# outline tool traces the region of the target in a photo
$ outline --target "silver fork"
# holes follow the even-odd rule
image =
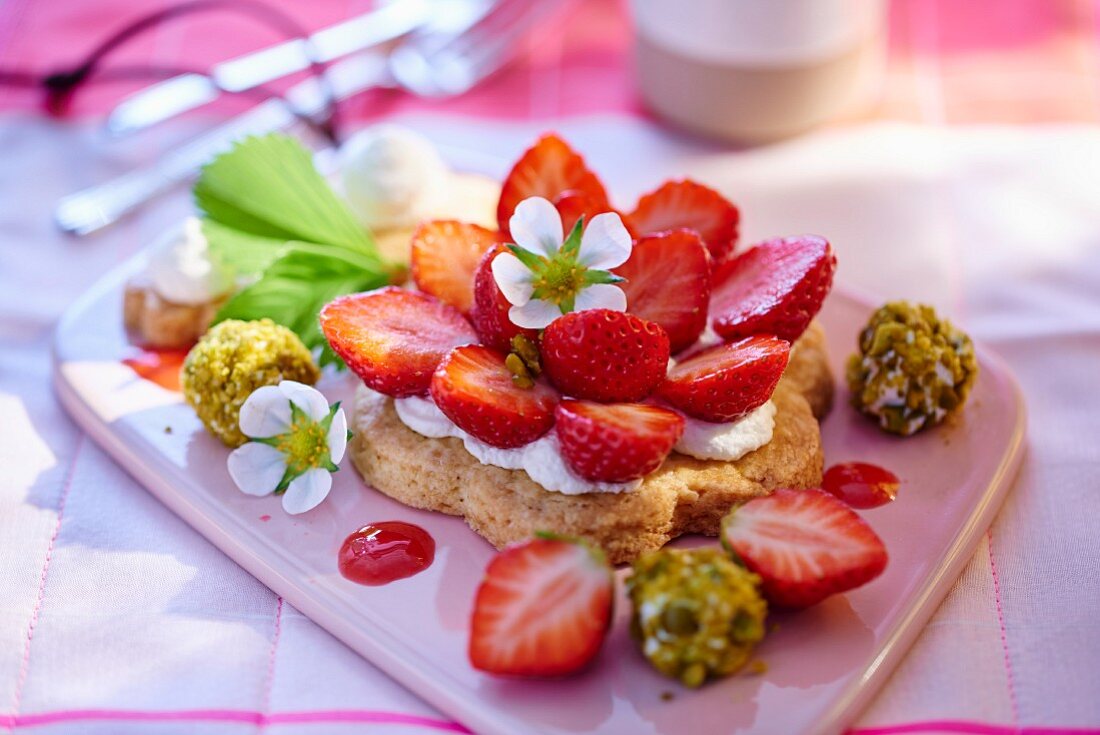
[[[399,45],[390,56],[369,55],[346,59],[330,66],[326,76],[337,101],[374,87],[399,87],[423,97],[462,94],[504,66],[514,56],[523,37],[538,24],[564,9],[572,0],[500,0],[494,7],[466,28],[448,33],[418,32]],[[193,177],[202,165],[243,137],[285,129],[298,119],[281,100],[272,99],[171,151],[150,167],[139,169],[59,199],[54,209],[54,220],[63,231],[81,236],[91,234],[113,223],[158,196]],[[312,78],[293,86],[285,98],[300,114],[315,115],[323,109],[325,97],[318,81]]]

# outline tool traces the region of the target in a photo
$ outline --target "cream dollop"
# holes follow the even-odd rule
[[[469,435],[457,426],[428,398],[413,396],[394,399],[394,406],[400,420],[410,429],[424,436],[432,438],[452,437],[459,438],[468,452],[482,463],[507,469],[525,471],[532,480],[547,490],[569,495],[598,492],[613,493],[630,492],[640,486],[641,480],[623,483],[592,482],[579,477],[565,464],[556,435],[553,431],[529,444],[519,448],[505,449],[491,446]]]
[[[353,136],[342,146],[340,154],[340,172],[344,194],[352,209],[365,227],[377,230],[411,227],[432,216],[446,198],[451,173],[431,141],[411,130],[391,124],[382,124],[367,128]]]
[[[564,494],[579,494],[595,492],[629,492],[640,486],[641,480],[624,483],[604,483],[588,481],[576,475],[564,462],[556,433],[552,431],[534,442],[520,448],[506,449],[491,446],[466,433],[457,426],[428,398],[413,396],[393,400],[398,418],[410,429],[428,438],[454,437],[461,440],[466,450],[481,463],[508,469],[525,471],[532,480],[546,489]],[[734,461],[768,444],[773,437],[776,409],[774,402],[770,401],[736,422],[712,423],[685,417],[685,431],[675,447],[677,452],[700,459]]]
[[[186,218],[181,227],[166,233],[150,247],[146,272],[154,291],[167,301],[179,304],[194,305],[205,304],[227,293],[234,284],[230,275],[217,265],[210,256],[208,243],[202,231],[202,223],[197,217]]]
[[[775,423],[774,418],[777,410],[773,401],[769,401],[739,420],[733,422],[713,423],[685,416],[685,430],[674,448],[678,452],[700,459],[734,461],[768,444],[772,439]]]

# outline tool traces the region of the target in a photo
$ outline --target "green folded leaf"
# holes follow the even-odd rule
[[[375,289],[389,283],[389,271],[367,268],[363,256],[334,248],[307,243],[296,242],[287,244],[282,252],[264,271],[260,279],[240,291],[228,300],[217,313],[215,322],[231,319],[253,320],[267,317],[287,327],[299,335],[305,345],[312,349],[321,348],[321,366],[339,361],[329,349],[319,326],[318,315],[324,305],[339,295]]]
[[[371,250],[372,241],[345,204],[331,189],[314,167],[310,152],[294,139],[283,135],[271,135],[246,138],[205,166],[194,188],[196,205],[207,217],[225,226],[261,237],[322,243],[358,250]]]
[[[319,328],[318,313],[325,304],[339,295],[376,288],[395,280],[403,270],[385,261],[379,254],[369,233],[358,223],[347,206],[314,167],[310,152],[292,138],[280,135],[247,138],[205,166],[194,189],[195,203],[205,215],[203,229],[213,256],[236,277],[250,277],[256,280],[228,300],[216,314],[215,322],[230,319],[254,320],[266,317],[295,331],[307,347],[321,350],[320,363],[343,365],[329,348]]]
[[[259,236],[251,233],[229,227],[211,219],[207,218],[202,220],[202,232],[208,243],[212,259],[235,277],[246,276],[257,276],[278,257],[287,244],[287,240]]]

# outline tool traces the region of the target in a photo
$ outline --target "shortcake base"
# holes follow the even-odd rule
[[[805,488],[821,484],[823,457],[818,420],[832,402],[833,380],[825,358],[823,330],[815,323],[795,346],[786,372],[773,397],[777,410],[772,440],[765,446],[735,461],[700,460],[674,453],[633,492],[568,495],[549,491],[531,480],[525,472],[484,465],[467,452],[460,440],[452,438],[427,438],[406,427],[398,417],[392,399],[361,386],[353,401],[351,425],[354,435],[347,452],[368,485],[406,505],[464,517],[469,526],[496,547],[527,539],[539,530],[586,538],[604,549],[612,563],[628,562],[688,532],[717,536],[720,520],[731,508],[780,487]]]

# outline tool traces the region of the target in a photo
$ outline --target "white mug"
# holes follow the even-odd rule
[[[791,136],[828,121],[870,99],[882,80],[885,41],[883,0],[631,0],[635,25],[638,78],[643,98],[655,112],[694,132],[745,142],[765,141]]]

